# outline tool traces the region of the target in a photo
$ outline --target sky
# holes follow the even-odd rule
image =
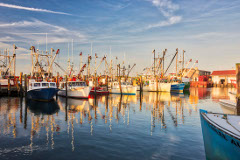
[[[198,60],[197,67],[202,70],[225,70],[235,68],[235,63],[240,62],[240,32],[239,28],[240,24],[240,0],[129,0],[73,0],[69,1],[61,0],[36,1],[30,0],[0,0],[0,49],[10,48],[11,51],[14,43],[18,47],[17,52],[17,74],[21,71],[26,73],[30,72],[31,64],[30,52],[29,47],[34,46],[40,50],[60,49],[60,53],[56,60],[61,66],[66,67],[68,55],[68,43],[70,46],[70,57],[72,57],[72,40],[73,42],[73,60],[76,69],[79,68],[79,53],[82,51],[85,63],[87,55],[91,53],[91,43],[93,55],[95,52],[100,58],[107,54],[107,59],[118,57],[118,62],[114,59],[114,64],[119,63],[124,61],[125,65],[137,63],[132,74],[141,73],[145,67],[150,67],[153,62],[153,57],[152,50],[155,49],[157,54],[162,54],[163,49],[167,49],[165,68],[178,47],[180,54],[184,49],[186,63],[189,59]],[[174,71],[174,67],[172,67],[169,72]],[[46,32],[47,34],[47,46],[46,43]]]

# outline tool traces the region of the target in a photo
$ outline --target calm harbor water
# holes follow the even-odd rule
[[[224,111],[218,103],[218,99],[230,99],[229,91],[233,89],[213,88],[209,89],[203,88],[191,88],[189,93],[180,94],[164,93],[144,93],[141,98],[140,94],[133,96],[127,96],[113,95],[98,97],[97,99],[81,100],[59,98],[55,101],[48,103],[44,102],[28,101],[15,97],[0,97],[0,159],[69,159],[163,159],[205,159],[205,152],[201,129],[199,113],[199,109],[205,109],[210,111],[222,113]]]

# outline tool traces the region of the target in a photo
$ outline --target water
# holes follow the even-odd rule
[[[223,113],[223,111],[218,102],[219,98],[229,99],[231,89],[226,89],[214,88],[210,89],[202,88],[197,89],[192,88],[189,93],[181,94],[159,93],[144,93],[141,99],[139,94],[136,96],[122,96],[118,95],[102,96],[97,99],[79,100],[60,98],[52,103],[30,101],[26,102],[25,99],[10,97],[0,97],[0,160],[11,159],[17,160],[22,159],[127,159],[205,159],[205,153],[201,129],[199,113],[199,109],[206,109],[210,111]]]

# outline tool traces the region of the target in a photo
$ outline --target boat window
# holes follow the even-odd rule
[[[40,87],[40,83],[34,83],[34,87]]]
[[[76,86],[81,86],[80,82],[76,82]]]
[[[55,87],[55,83],[50,83],[50,87]]]
[[[81,86],[86,86],[86,83],[85,82],[81,82]]]
[[[42,83],[42,87],[48,87],[49,85],[49,83]]]
[[[76,86],[76,82],[72,82],[72,86]]]

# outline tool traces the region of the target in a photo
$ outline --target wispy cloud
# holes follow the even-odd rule
[[[22,21],[10,23],[0,23],[0,28],[6,36],[8,41],[15,42],[23,42],[29,44],[35,43],[44,44],[46,41],[46,32],[48,35],[48,43],[60,43],[69,42],[69,40],[74,39],[79,41],[84,42],[88,39],[87,38],[85,34],[79,31],[70,30],[66,28],[56,25],[51,24],[35,19],[31,21]],[[0,42],[6,42],[5,38],[0,38]]]
[[[182,20],[182,16],[178,16],[174,15],[174,12],[178,10],[179,10],[180,7],[176,4],[175,4],[170,0],[147,0],[151,2],[153,6],[157,7],[158,9],[167,20],[159,22],[159,23],[154,24],[150,24],[146,29],[150,29],[152,28],[168,26],[178,23]]]
[[[0,7],[15,8],[13,9],[25,10],[37,12],[43,12],[56,14],[71,15],[71,14],[63,12],[59,12],[45,9],[35,8],[26,7],[17,5],[2,3],[0,3]]]
[[[149,29],[159,27],[169,26],[180,22],[182,19],[182,17],[180,16],[174,16],[170,17],[167,21],[162,21],[158,23],[154,24],[150,24],[146,29]]]
[[[148,0],[152,2],[151,3],[155,6],[162,12],[164,16],[168,17],[172,16],[173,12],[174,12],[179,9],[179,6],[171,2],[173,1],[170,0]]]

